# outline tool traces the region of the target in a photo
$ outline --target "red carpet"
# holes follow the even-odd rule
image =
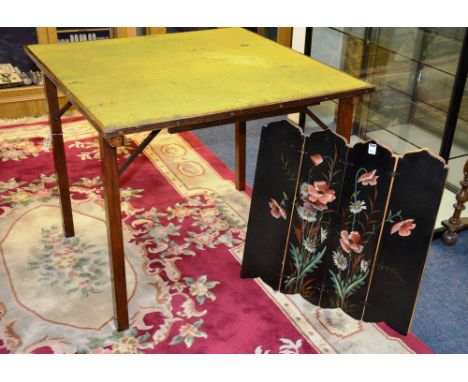
[[[116,333],[113,326],[106,238],[101,196],[99,152],[93,130],[80,117],[68,118],[64,128],[77,237],[65,240],[61,235],[58,204],[51,153],[44,150],[44,138],[47,134],[47,123],[38,120],[0,125],[0,353],[256,353],[431,352],[415,336],[401,337],[381,326],[354,321],[338,312],[319,309],[301,301],[298,296],[282,296],[255,280],[244,280],[239,277],[249,198],[233,188],[233,173],[191,133],[177,135],[161,134],[129,168],[121,178],[122,207],[125,230],[129,303],[131,329],[124,333]],[[142,139],[142,135],[136,135],[118,152],[122,160]]]

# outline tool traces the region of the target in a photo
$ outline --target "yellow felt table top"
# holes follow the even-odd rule
[[[48,73],[70,99],[78,102],[89,119],[107,136],[125,133],[135,126],[147,126],[194,117],[215,115],[224,112],[235,111],[315,97],[324,98],[341,93],[367,91],[373,86],[241,28],[227,28],[203,31],[63,44],[30,45],[25,50],[43,70]]]

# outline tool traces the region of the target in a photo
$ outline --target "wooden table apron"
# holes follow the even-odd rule
[[[155,120],[127,124],[118,128],[107,129],[88,105],[73,92],[73,87],[61,80],[34,52],[34,47],[26,47],[27,53],[44,73],[44,84],[49,113],[50,127],[52,135],[53,155],[59,190],[64,233],[66,237],[74,236],[74,230],[65,152],[57,90],[61,90],[71,104],[77,107],[99,133],[99,140],[106,215],[109,251],[110,256],[116,326],[119,331],[128,329],[129,325],[125,269],[125,264],[120,201],[119,174],[117,159],[117,147],[123,145],[125,135],[141,131],[150,131],[168,128],[178,131],[190,130],[235,122],[235,158],[236,188],[242,191],[245,187],[246,121],[256,119],[305,111],[308,106],[317,104],[326,100],[338,99],[337,132],[349,140],[351,133],[354,107],[362,94],[372,92],[374,87],[348,76],[353,86],[337,91],[329,91],[304,97],[304,92],[298,94],[297,98],[281,99],[264,103],[260,93],[257,104],[248,104],[228,110],[217,110],[203,114],[178,116],[171,119]],[[278,50],[283,54],[296,60],[298,53],[280,46],[271,47],[272,42],[237,28],[178,34],[189,40],[194,36],[212,34],[209,36],[237,35],[261,46],[268,45],[268,49]],[[319,68],[334,74],[345,75],[333,68]],[[309,58],[316,65],[322,65]],[[89,45],[96,42],[80,43]]]

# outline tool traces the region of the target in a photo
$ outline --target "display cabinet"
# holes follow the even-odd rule
[[[62,42],[70,42],[97,39],[136,36],[136,28],[132,27],[101,27],[97,28],[91,27],[87,28],[81,27],[39,27],[35,28],[2,28],[0,35],[0,43],[4,55],[0,54],[0,63],[10,63],[14,66],[18,67],[22,72],[28,72],[37,70],[32,62],[23,54],[23,45],[36,43],[43,44]],[[42,85],[38,84],[24,85],[0,89],[0,119],[16,118],[26,116],[33,116],[42,115],[46,113],[45,97]],[[64,104],[66,102],[64,97],[60,97],[60,102]]]

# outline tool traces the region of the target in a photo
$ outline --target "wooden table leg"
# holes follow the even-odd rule
[[[347,140],[348,144],[350,142],[350,138],[352,131],[353,117],[354,107],[359,101],[359,97],[353,97],[349,98],[339,99],[337,118],[337,123],[336,132]]]
[[[237,190],[245,190],[246,161],[246,121],[241,121],[235,123],[235,164],[236,186]]]
[[[52,150],[57,181],[59,192],[62,217],[63,230],[66,237],[71,237],[75,235],[74,230],[73,218],[69,188],[64,142],[62,130],[61,119],[57,117],[60,109],[59,105],[57,89],[55,85],[44,75],[44,81],[45,91],[48,107],[49,120],[52,145]]]
[[[116,147],[111,146],[105,139],[100,136],[99,139],[101,158],[102,178],[104,190],[105,207],[107,220],[107,228],[109,252],[111,264],[111,275],[113,286],[113,290],[114,312],[116,320],[116,326],[118,331],[122,331],[129,328],[127,292],[126,287],[125,260],[122,226],[119,181],[118,173],[117,152]]]
[[[298,124],[302,129],[303,133],[305,130],[306,120],[306,116],[307,116],[305,111],[299,113],[299,119]]]

